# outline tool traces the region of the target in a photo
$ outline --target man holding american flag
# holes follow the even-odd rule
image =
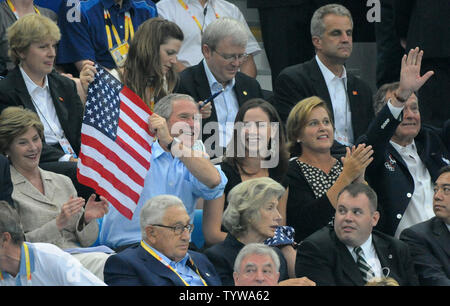
[[[110,211],[104,218],[100,235],[100,242],[114,249],[120,250],[140,242],[141,236],[139,221],[140,209],[147,200],[157,195],[164,194],[174,195],[182,199],[192,222],[194,215],[196,201],[200,198],[211,200],[222,196],[227,180],[219,166],[214,166],[202,152],[191,149],[198,136],[198,131],[200,127],[198,106],[189,95],[171,94],[160,100],[155,106],[154,113],[149,116],[148,126],[150,133],[155,135],[158,140],[151,144],[150,168],[145,178],[143,189],[131,220],[126,217],[114,207],[110,207]]]

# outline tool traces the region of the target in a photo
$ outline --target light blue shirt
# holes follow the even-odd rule
[[[123,216],[117,209],[110,205],[108,213],[104,217],[100,234],[100,243],[108,246],[114,249],[120,246],[136,243],[142,240],[140,225],[140,211],[143,205],[152,197],[163,194],[175,195],[182,200],[191,219],[193,221],[197,199],[202,198],[208,200],[216,199],[222,195],[227,182],[227,178],[220,168],[220,166],[215,166],[221,177],[221,183],[213,189],[211,189],[202,183],[194,176],[190,172],[182,162],[178,158],[174,158],[171,153],[164,151],[156,140],[152,145],[152,154],[150,162],[151,165],[144,182],[144,187],[131,221]]]
[[[181,276],[183,280],[191,286],[205,286],[197,273],[187,265],[187,263],[190,257],[188,253],[186,253],[185,257],[181,260],[177,262],[173,261],[157,250],[153,248],[149,245],[143,240],[144,245],[145,244],[159,256],[167,263]]]
[[[26,242],[29,252],[29,257],[31,280],[27,279],[26,263],[24,247],[22,244],[19,271],[15,277],[4,271],[2,273],[4,279],[0,281],[0,286],[104,286],[106,284],[89,271],[74,257],[52,244],[46,243],[30,243]]]
[[[239,107],[238,101],[234,90],[235,82],[235,77],[226,85],[224,92],[215,98],[213,103],[216,111],[219,128],[219,145],[225,148],[231,139],[233,134],[234,123]],[[205,60],[204,59],[203,63],[205,71],[208,81],[211,92],[213,94],[219,91],[223,88],[222,84],[218,82],[210,70]]]

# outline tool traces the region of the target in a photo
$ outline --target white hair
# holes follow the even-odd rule
[[[181,207],[185,209],[183,202],[178,197],[171,195],[158,195],[148,200],[143,206],[140,213],[140,226],[142,237],[146,237],[145,228],[152,224],[158,224],[162,223],[163,218],[168,208],[175,206]]]
[[[280,260],[277,254],[273,248],[264,244],[260,243],[250,243],[243,247],[238,254],[235,260],[234,265],[234,272],[239,273],[240,271],[240,267],[242,262],[247,256],[252,255],[266,255],[270,257],[273,261],[275,266],[274,267],[276,272],[279,272],[280,264]]]

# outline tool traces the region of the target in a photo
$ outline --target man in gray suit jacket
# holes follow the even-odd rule
[[[411,252],[421,285],[430,285],[435,286],[437,285],[450,286],[450,165],[441,169],[440,174],[435,184],[434,190],[433,209],[436,216],[427,221],[415,225],[404,230],[400,235],[400,239],[406,242],[410,247]]]

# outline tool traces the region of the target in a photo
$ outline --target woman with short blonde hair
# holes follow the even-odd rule
[[[42,141],[43,146],[40,165],[43,169],[63,174],[70,177],[79,194],[86,199],[90,196],[93,190],[79,183],[76,176],[77,160],[81,143],[81,127],[83,115],[83,106],[77,92],[75,83],[70,79],[57,73],[54,68],[54,62],[56,55],[56,46],[61,36],[59,29],[55,22],[46,17],[36,14],[28,14],[17,20],[8,30],[8,41],[10,46],[9,50],[11,58],[16,65],[0,83],[0,111],[11,106],[18,106],[29,109],[37,114],[44,127]]]
[[[288,175],[289,181],[289,194],[286,211],[286,225],[294,227],[296,241],[300,242],[305,238],[329,223],[334,215],[337,202],[337,195],[344,187],[355,181],[365,182],[364,175],[366,167],[372,160],[373,151],[371,146],[360,145],[356,148],[348,148],[345,157],[332,156],[331,151],[334,140],[334,128],[331,113],[326,104],[321,98],[314,96],[298,102],[291,111],[287,120],[287,127],[288,145],[292,157],[289,163]]]
[[[55,22],[46,17],[39,15],[27,15],[21,18],[21,22],[16,22],[8,29],[7,34],[9,45],[9,55],[11,60],[17,65],[19,64],[22,58],[20,54],[26,52],[32,43],[38,43],[50,39],[57,43],[61,37],[60,31]]]
[[[332,119],[333,117],[325,101],[320,98],[316,96],[312,96],[301,101],[304,103],[297,103],[292,109],[288,117],[286,125],[287,135],[288,141],[287,145],[290,152],[292,156],[297,156],[301,154],[301,145],[296,141],[299,135],[298,135],[304,128],[307,124],[308,118],[313,109],[318,107],[322,107],[327,113],[334,131],[334,125]]]

